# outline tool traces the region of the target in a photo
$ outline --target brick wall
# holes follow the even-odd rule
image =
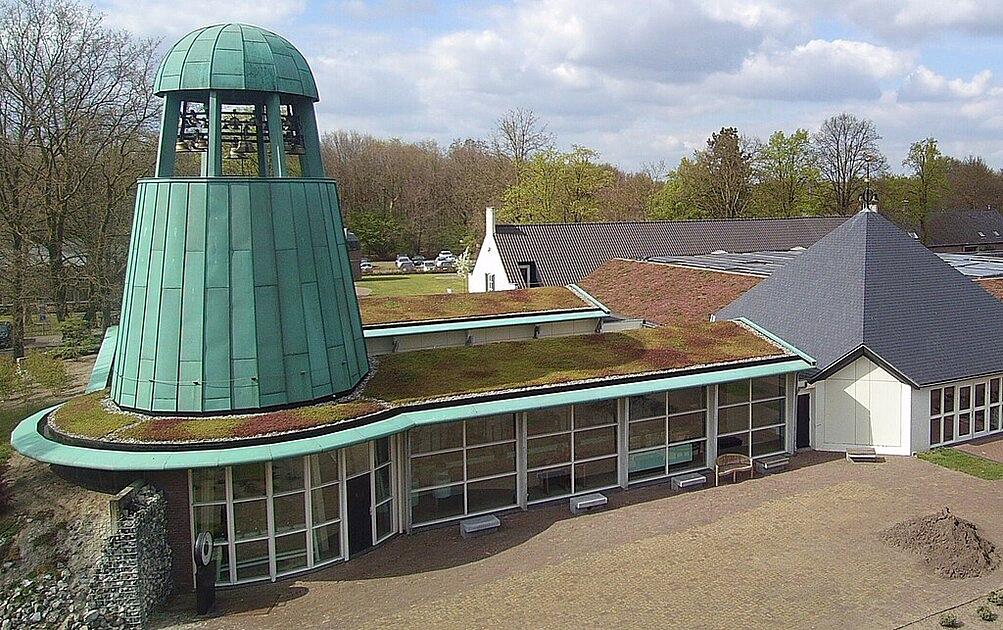
[[[168,542],[171,548],[173,561],[172,566],[174,584],[177,591],[193,590],[194,586],[193,579],[193,559],[190,518],[188,479],[187,471],[151,471],[144,474],[144,478],[163,492],[167,503]]]

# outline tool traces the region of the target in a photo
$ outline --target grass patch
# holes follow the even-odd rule
[[[37,412],[50,406],[55,403],[48,401],[30,400],[20,405],[0,410],[0,462],[6,461],[12,452],[10,441],[11,435],[14,429],[21,421]]]
[[[233,439],[314,428],[374,413],[392,405],[461,395],[654,372],[782,355],[782,350],[733,322],[718,322],[611,333],[418,351],[383,356],[364,390],[365,400],[340,403],[328,402],[256,414],[203,417],[174,417],[142,416],[111,411],[102,403],[108,392],[98,392],[73,398],[58,410],[51,422],[62,432],[98,439],[161,442],[188,442]]]
[[[72,399],[56,413],[53,422],[60,431],[93,438],[102,438],[117,430],[114,437],[155,442],[189,442],[240,438],[316,427],[373,413],[382,409],[382,405],[369,401],[357,401],[342,403],[324,403],[302,407],[256,414],[209,417],[166,417],[144,416],[109,411],[102,402],[109,393],[102,391]],[[63,413],[72,404],[71,410]]]
[[[367,276],[356,282],[356,286],[372,290],[371,296],[395,296],[418,295],[447,294],[447,289],[452,289],[453,293],[466,293],[466,279],[454,273],[425,273],[423,274],[400,274]]]
[[[136,418],[129,414],[109,412],[102,404],[102,400],[108,396],[107,391],[99,391],[71,398],[52,414],[51,423],[62,432],[73,435],[92,438],[99,438],[135,422]]]
[[[781,351],[768,342],[733,323],[721,322],[569,337],[500,343],[461,348],[444,348],[381,356],[378,370],[366,386],[365,394],[369,397],[396,403],[437,398],[453,395],[554,384],[580,380],[662,371],[709,364],[779,355]]]
[[[360,300],[360,307],[363,324],[370,325],[403,322],[451,319],[479,316],[528,313],[589,308],[587,304],[573,292],[564,287],[541,287],[537,288],[494,292],[441,295],[382,297],[370,297]]]
[[[918,454],[919,459],[933,463],[949,469],[965,473],[985,480],[1003,480],[1003,464],[949,447],[945,447]]]
[[[579,285],[613,311],[626,316],[643,319],[665,325],[689,322],[706,322],[716,312],[756,285],[762,279],[749,276],[686,268],[663,264],[615,259],[606,263],[580,281]],[[645,287],[642,292],[636,287]]]

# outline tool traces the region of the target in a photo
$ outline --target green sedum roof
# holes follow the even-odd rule
[[[288,41],[279,35],[255,26],[232,23],[204,27],[191,32],[178,41],[167,53],[157,73],[154,89],[158,96],[170,91],[205,90],[243,90],[281,93],[305,97],[315,101],[319,100],[315,80],[303,55]]]

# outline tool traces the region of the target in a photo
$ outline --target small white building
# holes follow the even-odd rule
[[[718,319],[747,319],[816,359],[816,368],[799,376],[798,445],[839,452],[852,447],[871,447],[879,454],[906,455],[1003,431],[1001,385],[1003,374],[1003,303],[876,212],[864,210],[715,314]]]
[[[501,254],[495,239],[496,227],[494,209],[489,207],[485,211],[485,237],[479,250],[474,268],[467,278],[468,292],[473,293],[508,290],[520,287],[507,277]]]

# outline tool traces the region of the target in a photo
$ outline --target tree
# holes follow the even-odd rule
[[[754,197],[755,214],[759,216],[794,216],[819,213],[820,207],[819,190],[821,186],[821,177],[812,152],[810,136],[807,130],[799,129],[790,135],[778,130],[772,134],[767,142],[756,149],[755,166],[756,183]]]
[[[516,108],[505,113],[497,122],[497,130],[494,141],[497,150],[513,162],[517,172],[537,152],[549,148],[552,144],[552,136],[547,130],[547,125],[541,121],[533,111],[528,109]]]
[[[752,187],[752,155],[739,135],[737,128],[723,128],[708,139],[707,148],[698,154],[697,162],[705,167],[702,173],[706,178],[702,185],[703,193],[698,201],[711,216],[722,216],[726,218],[736,218],[744,215],[750,202]]]
[[[910,217],[918,227],[918,232],[922,241],[927,243],[926,222],[929,214],[940,207],[941,201],[948,189],[947,170],[947,163],[938,148],[936,139],[929,137],[923,140],[912,143],[903,164],[911,173],[909,180],[909,203]]]
[[[596,163],[597,153],[585,147],[575,146],[571,152],[563,153],[550,148],[536,153],[525,166],[522,180],[506,189],[501,215],[521,221],[536,222],[578,222],[598,219],[601,211],[600,197],[604,190],[614,185],[616,179],[614,173],[607,167]]]
[[[858,194],[863,189],[863,181],[869,168],[872,178],[887,171],[886,163],[878,148],[880,137],[872,121],[858,118],[852,114],[841,113],[826,120],[812,138],[816,162],[822,177],[830,189],[836,210],[841,214],[850,214],[856,211]]]
[[[699,218],[703,216],[695,199],[700,183],[705,178],[697,172],[701,168],[696,162],[684,156],[675,170],[669,171],[662,185],[649,197],[647,213],[648,218],[656,220],[681,220]]]
[[[29,279],[39,276],[37,266],[44,266],[48,286],[41,293],[55,304],[57,318],[66,316],[66,271],[68,258],[82,256],[80,251],[67,252],[67,243],[76,242],[92,227],[85,214],[95,209],[94,194],[100,194],[95,182],[103,165],[125,144],[150,142],[158,104],[149,87],[155,65],[156,42],[105,28],[100,13],[69,0],[15,0],[0,7],[0,205],[4,226],[3,253],[13,271],[6,288],[13,308],[15,354],[22,355],[25,312],[34,291]],[[137,171],[150,167],[130,154],[126,159],[130,167],[111,181],[114,198],[132,189]],[[114,211],[131,216],[131,205],[114,202]]]
[[[948,187],[943,202],[945,207],[957,209],[983,209],[989,207],[1003,210],[1003,174],[990,168],[980,156],[969,156],[963,160],[952,158],[945,158]]]

